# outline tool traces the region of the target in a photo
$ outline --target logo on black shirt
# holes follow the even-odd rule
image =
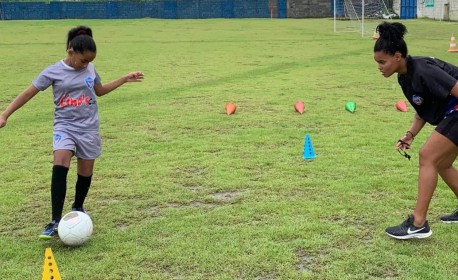
[[[423,103],[423,98],[419,96],[415,95],[413,95],[412,98],[412,100],[415,104],[420,105]]]

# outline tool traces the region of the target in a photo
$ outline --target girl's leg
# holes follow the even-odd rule
[[[66,194],[67,184],[67,176],[73,152],[69,150],[55,150],[54,153],[53,169],[52,173],[51,188],[52,218],[52,221],[59,222],[61,218]]]
[[[455,155],[458,154],[458,148],[454,143],[444,136],[436,131],[433,132],[420,151],[418,187],[418,193],[416,206],[414,212],[414,225],[418,227],[423,225],[425,222],[428,208],[433,194],[437,184],[438,176],[439,172],[449,176],[450,171],[446,171],[451,164],[451,155]]]
[[[95,160],[90,160],[78,158],[77,161],[77,172],[78,176],[75,189],[75,200],[72,206],[72,209],[82,211],[84,211],[83,207],[84,201],[88,193],[91,184],[93,171]]]

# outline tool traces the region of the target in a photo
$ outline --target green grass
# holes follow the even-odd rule
[[[51,91],[42,92],[10,118],[7,126],[0,130],[0,279],[40,279],[45,247],[52,247],[63,280],[78,279],[104,280],[149,279],[452,279],[458,274],[453,249],[458,240],[457,226],[438,223],[438,216],[451,211],[457,205],[452,193],[441,180],[430,207],[429,218],[434,234],[430,239],[401,242],[387,238],[383,229],[402,221],[415,205],[418,150],[433,128],[427,125],[415,141],[410,162],[394,151],[395,142],[409,127],[413,114],[395,111],[394,104],[404,98],[394,76],[388,80],[381,76],[373,59],[373,40],[355,33],[334,33],[332,19],[287,20],[253,19],[225,20],[141,20],[0,21],[0,110],[4,109],[45,67],[65,57],[65,32],[80,23],[92,26],[99,53],[94,63],[103,80],[107,82],[133,70],[145,72],[144,83],[127,85],[99,100],[103,154],[97,161],[93,183],[85,205],[94,222],[94,235],[88,243],[78,248],[67,248],[57,239],[45,243],[36,237],[50,217],[49,187],[52,164],[51,150],[53,110]],[[448,53],[450,34],[456,32],[457,24],[424,20],[404,21],[409,31],[406,38],[411,54],[433,56],[458,64],[456,54]],[[301,160],[305,133],[310,134],[317,157],[311,161]],[[72,162],[65,211],[69,210],[73,198],[76,162]],[[223,108],[230,100],[238,105],[236,114],[227,117]],[[305,114],[294,113],[293,105],[298,99],[305,102]],[[358,104],[354,114],[344,111],[345,103],[351,100]]]

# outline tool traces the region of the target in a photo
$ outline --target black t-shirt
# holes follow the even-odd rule
[[[407,99],[414,108],[419,116],[427,122],[433,125],[437,125],[445,116],[457,103],[457,99],[450,95],[450,92],[457,82],[458,76],[458,67],[435,58],[429,57],[415,57],[407,56],[407,74],[398,74],[398,81]]]

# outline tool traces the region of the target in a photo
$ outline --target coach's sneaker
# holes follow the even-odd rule
[[[454,212],[448,215],[447,215],[440,217],[440,220],[445,223],[458,223],[458,207]]]
[[[44,230],[39,236],[40,239],[50,239],[54,237],[57,232],[58,228],[58,222],[52,221],[52,222],[47,225],[46,225]]]
[[[424,225],[420,227],[417,227],[413,224],[414,220],[414,215],[409,215],[407,219],[403,223],[398,226],[392,227],[388,227],[385,232],[391,237],[398,239],[424,238],[431,236],[432,232],[429,226],[427,221],[425,221]]]

